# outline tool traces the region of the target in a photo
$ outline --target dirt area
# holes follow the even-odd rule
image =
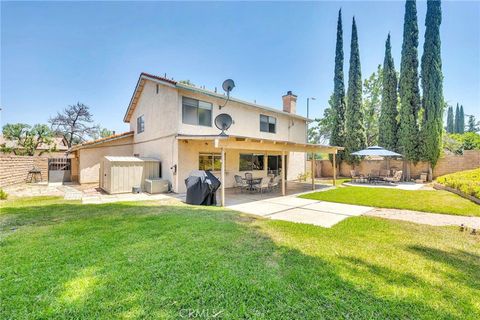
[[[5,187],[3,189],[8,195],[9,199],[23,197],[46,196],[63,196],[65,192],[61,189],[62,185],[49,185],[46,183],[35,183],[27,184],[18,184]]]
[[[414,211],[394,209],[375,209],[365,214],[367,216],[372,216],[389,219],[406,221],[421,224],[436,226],[448,226],[453,225],[457,226],[464,225],[473,228],[480,229],[480,217],[472,217],[442,214],[438,214]]]

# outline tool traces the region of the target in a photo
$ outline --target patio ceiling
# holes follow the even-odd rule
[[[203,135],[178,135],[176,139],[183,140],[208,140],[213,141],[216,148],[232,149],[255,150],[285,152],[296,152],[319,153],[337,154],[338,150],[343,150],[344,147],[328,146],[317,144],[299,143],[281,140],[265,139],[237,136]]]

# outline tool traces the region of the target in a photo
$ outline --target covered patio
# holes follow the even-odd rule
[[[287,156],[295,153],[312,154],[320,153],[332,155],[334,161],[338,150],[343,150],[343,147],[327,146],[317,144],[299,143],[288,141],[252,138],[248,137],[228,135],[178,135],[177,139],[184,142],[191,151],[194,147],[194,142],[204,142],[202,147],[205,151],[211,149],[220,154],[220,161],[221,165],[220,169],[217,173],[219,179],[222,183],[219,192],[219,203],[224,207],[233,195],[230,189],[227,193],[227,186],[231,185],[230,181],[226,178],[226,157],[227,153],[237,156],[240,151],[247,151],[271,155],[276,155],[280,158],[278,171],[281,176],[281,182],[277,192],[277,196],[284,196],[314,190],[317,188],[314,175],[312,175],[310,183],[299,184],[294,186],[292,181],[287,181],[286,173],[288,165]],[[293,166],[297,169],[301,167],[300,171],[304,173],[305,165],[305,158],[301,158],[304,160],[299,163],[298,158]],[[238,163],[237,158],[233,159],[237,167],[232,170],[229,167],[229,179],[233,179],[232,174],[238,172]],[[262,197],[257,195],[244,193],[244,199],[251,197]],[[315,161],[311,161],[311,166],[310,171],[315,173]],[[334,167],[333,174],[333,186],[336,182],[336,170]],[[293,186],[287,189],[287,184]],[[232,163],[231,156],[228,163]],[[293,161],[291,156],[288,161]],[[178,161],[181,167],[182,161]],[[274,192],[270,192],[266,194],[271,194]],[[292,169],[293,163],[290,166]],[[190,139],[192,143],[189,144]]]

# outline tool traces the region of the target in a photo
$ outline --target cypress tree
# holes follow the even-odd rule
[[[337,146],[343,146],[345,142],[345,112],[346,108],[344,78],[343,67],[344,63],[343,40],[343,33],[341,9],[340,8],[338,15],[336,43],[334,75],[334,82],[333,103],[332,107],[333,115],[333,126],[330,141],[330,145]],[[337,156],[337,162],[341,161],[343,154],[341,151]]]
[[[352,34],[351,41],[349,75],[347,95],[346,124],[345,157],[349,163],[355,163],[359,161],[358,157],[351,156],[351,153],[366,148],[366,136],[364,124],[364,111],[362,105],[362,84],[360,58],[356,23],[353,17],[352,26]]]
[[[397,95],[397,75],[395,70],[394,61],[391,52],[390,34],[388,34],[385,47],[385,54],[383,68],[383,85],[381,110],[379,120],[379,145],[390,150],[397,150],[397,141],[398,139],[397,134],[398,126],[397,117],[398,113],[397,106],[398,102]]]
[[[408,162],[416,162],[419,160],[418,139],[418,132],[417,116],[420,106],[420,96],[418,83],[419,79],[418,74],[418,32],[416,2],[413,0],[407,0],[405,7],[403,39],[399,85],[400,107],[399,149]],[[406,177],[408,181],[410,178],[409,166],[406,166]]]
[[[423,113],[421,131],[420,133],[421,141],[420,147],[422,160],[429,162],[430,169],[434,167],[439,159],[442,147],[443,119],[444,100],[443,97],[443,80],[441,54],[440,25],[441,23],[441,0],[428,0],[427,5],[425,38],[421,66],[421,82],[423,95],[422,99]]]
[[[457,133],[463,134],[465,131],[465,127],[464,112],[463,105],[460,106],[459,117],[459,132]]]
[[[454,133],[454,127],[455,129],[454,120],[453,107],[451,106],[448,107],[447,120],[447,127],[446,129],[447,133]]]
[[[455,113],[455,117],[454,121],[455,125],[454,129],[454,133],[460,133],[460,110],[458,102],[456,108]]]

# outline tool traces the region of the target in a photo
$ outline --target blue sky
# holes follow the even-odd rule
[[[280,3],[264,2],[237,3],[91,2],[1,2],[1,88],[2,124],[14,122],[38,123],[47,121],[49,117],[66,106],[80,101],[90,106],[96,121],[105,127],[119,131],[128,129],[122,120],[140,71],[162,75],[166,73],[177,80],[188,79],[198,85],[204,85],[208,88],[220,87],[223,79],[232,78],[237,83],[233,95],[238,98],[280,108],[282,95],[289,89],[298,95],[298,114],[306,115],[306,97],[311,96],[318,98],[311,105],[311,116],[321,116],[333,87],[333,70],[337,11],[342,6],[344,21],[345,74],[348,74],[348,59],[352,15],[356,15],[363,77],[370,75],[383,60],[386,35],[391,32],[395,65],[399,69],[403,25],[404,1]],[[480,2],[444,1],[443,6],[443,22],[441,28],[445,99],[451,103],[461,102],[464,106],[466,114],[474,114],[480,119]],[[419,53],[422,53],[426,2],[417,2],[420,31]]]

